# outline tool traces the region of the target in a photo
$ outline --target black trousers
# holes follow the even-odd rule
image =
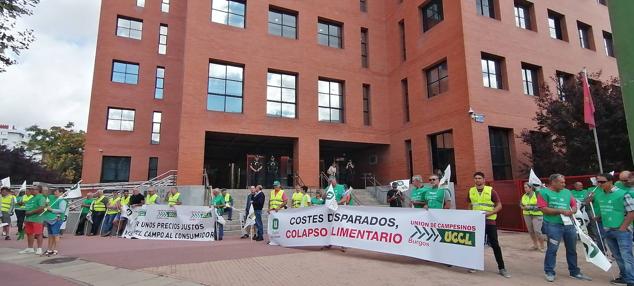
[[[96,235],[98,235],[101,227],[101,224],[103,220],[105,215],[105,211],[103,212],[97,212],[93,211],[92,214],[92,219],[93,223],[91,229],[91,234]]]
[[[15,215],[16,213],[18,231],[21,232],[25,229],[23,227],[24,225],[25,215],[26,211],[24,210],[15,210]]]
[[[498,265],[498,269],[505,269],[505,267],[501,249],[498,241],[497,226],[495,225],[491,225],[487,224],[485,227],[485,231],[486,239],[488,242],[489,246],[493,249],[495,258]]]
[[[79,222],[75,233],[77,235],[83,235],[85,232],[85,226],[87,219],[86,220],[87,213],[82,213],[80,216]]]

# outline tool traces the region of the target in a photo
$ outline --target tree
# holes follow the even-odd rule
[[[67,183],[73,183],[79,180],[81,176],[83,153],[85,141],[85,131],[73,131],[74,124],[71,122],[63,127],[54,126],[49,129],[42,129],[35,125],[25,129],[31,133],[31,137],[26,146],[26,150],[34,155],[40,155],[43,166],[49,170],[58,173],[63,180]]]
[[[32,10],[39,2],[39,0],[0,0],[0,72],[4,72],[8,66],[16,63],[16,62],[12,55],[19,56],[21,51],[27,49],[34,39],[33,30],[29,29],[21,31],[15,31],[16,19],[23,16],[32,15]]]
[[[59,183],[63,182],[59,175],[46,169],[38,162],[33,160],[26,155],[24,148],[16,148],[12,150],[3,145],[0,145],[0,178],[11,177],[13,184],[20,184],[25,180],[29,183],[36,182]]]
[[[524,130],[521,135],[523,142],[531,146],[533,154],[528,154],[536,173],[544,176],[554,173],[561,173],[567,175],[578,175],[597,174],[599,170],[595,144],[592,132],[584,122],[583,115],[583,102],[582,75],[580,74],[554,93],[547,87],[542,88],[542,95],[534,97],[538,107],[534,120],[537,124],[537,131]],[[632,159],[630,155],[629,142],[621,93],[617,79],[611,79],[605,82],[590,79],[590,87],[595,109],[595,118],[604,171],[624,170],[632,168]],[[600,74],[588,75],[597,78]]]

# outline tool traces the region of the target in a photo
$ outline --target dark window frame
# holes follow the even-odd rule
[[[161,55],[165,55],[167,52],[167,45],[168,29],[168,25],[166,24],[161,23],[159,26],[159,34],[158,49],[158,53]],[[165,33],[162,32],[166,31],[165,32]]]
[[[368,5],[367,0],[360,0],[360,11],[363,12],[368,12]]]
[[[592,37],[593,37],[592,27],[589,25],[585,23],[578,21],[577,22],[577,26],[579,41],[581,48],[591,50],[595,50]]]
[[[158,170],[159,158],[157,157],[149,157],[148,168],[148,180],[151,180],[157,177],[158,175]]]
[[[493,180],[509,180],[513,179],[512,152],[511,154],[512,146],[512,140],[509,138],[512,134],[512,129],[489,126],[489,133],[491,156],[491,161],[493,173]]]
[[[419,9],[421,14],[423,30],[423,32],[427,32],[437,25],[444,21],[444,17],[443,0],[429,0],[421,5]]]
[[[503,82],[504,78],[503,64],[504,58],[499,57],[491,54],[482,53],[481,58],[481,72],[483,76],[483,86],[487,88],[498,89],[505,89],[505,83]],[[495,63],[494,64],[495,72],[491,72],[491,62]],[[484,75],[487,74],[488,84],[484,84]],[[483,65],[483,61],[487,61],[487,68],[485,72]],[[492,86],[492,78],[495,77],[496,83],[497,86]]]
[[[142,40],[143,28],[143,21],[144,20],[131,17],[121,15],[117,15],[115,34],[118,37],[131,39],[136,40]],[[129,27],[124,26],[120,26],[120,20],[129,21]],[[139,23],[141,25],[140,29],[136,29],[132,27],[132,22]],[[134,31],[139,32],[139,36],[138,38],[130,36],[132,31]],[[126,33],[120,34],[120,31],[124,31],[127,32],[127,36],[125,35]]]
[[[514,16],[516,27],[527,30],[535,31],[535,27],[533,19],[533,10],[534,8],[533,3],[525,0],[514,0]]]
[[[402,20],[400,20],[398,24],[399,26],[399,32],[400,42],[399,40],[401,55],[401,61],[403,62],[407,60],[406,40],[405,27],[405,22],[403,18]]]
[[[156,69],[155,80],[155,88],[154,99],[157,99],[162,100],[164,97],[164,93],[165,87],[164,89],[165,81],[165,67],[159,66],[158,65]],[[159,71],[161,71],[162,75],[159,74]]]
[[[367,126],[371,126],[371,98],[370,100],[371,94],[371,85],[369,84],[363,84],[362,86],[363,108],[363,113],[364,125]]]
[[[298,74],[296,73],[274,70],[269,69],[267,73],[267,100],[266,114],[268,117],[279,118],[294,119],[298,118],[297,100],[298,82]],[[268,97],[269,92],[269,88],[280,88],[280,100],[270,99]],[[281,78],[280,82],[280,86],[270,85],[268,81],[269,74],[280,75]],[[269,109],[268,107],[270,103],[279,104],[280,115],[278,115],[269,113]],[[285,101],[283,96],[285,88],[287,90],[293,90],[294,96],[294,101]],[[284,116],[284,105],[293,105],[293,117]],[[292,76],[294,80],[294,87],[289,87],[284,85],[284,76]]]
[[[106,130],[111,131],[133,132],[134,130],[135,123],[136,117],[136,110],[134,109],[127,108],[111,107],[107,107],[106,120],[106,127],[105,125]],[[110,111],[112,110],[116,110],[121,111],[121,116],[117,118],[111,118],[110,115]],[[131,111],[133,112],[132,119],[133,120],[125,119],[123,117],[123,111]],[[130,130],[124,129],[122,127],[122,123],[125,122],[132,122],[132,127]],[[114,122],[119,122],[118,127],[119,125],[118,129],[110,129],[109,127],[111,120]]]
[[[558,94],[560,100],[565,101],[566,99],[566,92],[571,84],[574,84],[574,75],[561,71],[556,71],[555,76],[556,85],[557,89],[557,96]]]
[[[332,48],[343,49],[344,45],[343,40],[343,24],[335,21],[322,18],[319,18],[318,21],[317,30],[318,44],[322,46],[326,46]],[[331,33],[331,27],[334,27],[338,29],[338,31],[335,35]],[[327,32],[323,32],[320,28],[320,25],[325,25],[327,29]],[[324,43],[321,42],[321,37],[325,37],[328,41]],[[333,39],[338,39],[338,45],[333,45]]]
[[[211,18],[211,22],[214,23],[224,25],[241,29],[246,29],[246,24],[247,4],[246,0],[212,0]],[[226,10],[220,10],[218,7],[214,7],[215,1],[223,1],[227,2],[227,6]],[[231,7],[232,3],[236,3],[233,5],[243,5],[242,10],[243,14],[235,13],[235,9],[233,12]],[[221,13],[226,15],[224,18],[224,22],[214,21],[214,13],[216,14]],[[235,25],[231,24],[230,18],[233,17],[242,18],[241,25]]]
[[[268,27],[268,34],[270,35],[277,36],[289,39],[298,39],[298,12],[296,11],[286,9],[273,6],[269,6],[267,25]],[[280,23],[272,22],[272,13],[279,14],[280,18]],[[272,26],[278,26],[280,33],[278,34],[272,31]],[[286,23],[287,21],[291,21],[289,17],[292,17],[294,23]],[[288,30],[289,34],[292,28],[292,35],[287,35],[286,33]]]
[[[614,45],[612,33],[604,31],[602,32],[603,36],[604,50],[607,56],[612,57],[616,57],[614,47]]]
[[[138,63],[131,62],[119,60],[114,59],[112,63],[111,82],[124,84],[137,85],[139,80],[140,68],[140,64]],[[117,71],[115,71],[115,67],[117,64],[121,64],[125,65],[125,69],[123,72]],[[115,81],[115,74],[119,74],[123,76],[124,81]],[[136,66],[136,74],[128,71],[129,66]],[[133,83],[132,81],[128,82],[128,77],[136,79]]]
[[[321,92],[318,88],[318,121],[320,122],[341,123],[345,123],[344,117],[345,105],[344,107],[345,99],[345,83],[344,81],[327,78],[321,78],[321,76],[318,80],[318,87],[320,82],[327,82],[329,87],[328,93]],[[319,118],[321,109],[327,109],[329,114],[328,120],[323,120]],[[328,95],[328,105],[322,105],[319,101],[319,94]],[[332,84],[339,84],[339,88],[340,94],[336,94],[331,92],[332,88],[329,86]],[[333,107],[332,100],[332,96],[337,96],[340,98],[339,107]],[[339,113],[339,120],[333,120],[332,110],[337,110]]]
[[[410,122],[409,93],[409,89],[408,80],[409,79],[405,78],[401,80],[401,90],[403,99],[404,109],[404,122],[406,123]]]
[[[369,66],[369,33],[367,28],[361,27],[360,34],[361,32],[361,63],[363,68],[368,68]]]
[[[242,114],[244,110],[244,84],[245,80],[244,71],[244,65],[222,61],[214,60],[209,61],[208,87],[207,96],[207,111],[211,111],[220,112]],[[223,110],[209,109],[209,101],[211,96],[218,97],[224,97],[224,103]],[[240,99],[240,111],[227,111],[227,98],[236,99]],[[211,92],[211,80],[217,80],[224,81],[224,93]],[[240,95],[231,94],[227,93],[227,84],[228,82],[236,83],[240,83],[241,86]],[[211,73],[212,65],[220,65],[225,67],[224,78],[216,77],[212,76]],[[227,71],[229,67],[237,68],[241,68],[241,80],[229,79]]]
[[[427,97],[430,98],[434,97],[448,91],[449,89],[448,76],[448,67],[447,60],[443,59],[442,61],[424,70],[425,72],[426,83]],[[437,88],[438,93],[434,92],[434,87],[438,87]],[[443,75],[442,71],[446,71]]]
[[[540,73],[541,67],[534,65],[526,63],[521,63],[522,80],[523,92],[525,95],[534,96],[539,96],[540,92],[539,88],[541,80],[540,79]]]
[[[449,163],[452,167],[452,172],[450,181],[457,184],[456,180],[457,176],[455,168],[455,141],[453,137],[453,129],[447,130],[431,134],[427,136],[431,162],[432,172],[436,170],[444,171]]]
[[[496,19],[495,6],[495,0],[476,0],[476,5],[477,13],[478,15],[494,19]]]
[[[547,16],[549,30],[549,34],[550,38],[564,41],[568,41],[567,38],[566,28],[565,17],[564,15],[557,12],[551,10],[547,10]],[[552,21],[552,26],[551,24]]]
[[[102,183],[125,182],[129,182],[130,177],[131,161],[132,158],[129,156],[102,156],[101,169],[100,182]],[[113,174],[112,179],[106,179],[106,171],[111,168],[107,168],[106,164],[113,164],[115,168],[112,168]],[[125,168],[119,168],[124,167],[127,163],[127,174]],[[111,159],[114,162],[110,162]],[[118,162],[115,161],[118,160]]]
[[[160,111],[153,111],[152,116],[151,137],[150,143],[153,145],[157,145],[160,144],[161,129],[162,125],[163,113]],[[155,116],[158,114],[160,116],[159,120],[157,121]],[[155,135],[158,136],[155,141]],[[158,130],[154,128],[158,126]]]

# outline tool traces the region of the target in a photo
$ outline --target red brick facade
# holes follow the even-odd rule
[[[408,177],[405,140],[412,140],[413,173],[427,174],[433,171],[429,135],[451,130],[452,134],[460,201],[474,171],[480,170],[492,178],[489,126],[511,129],[511,157],[513,176],[518,178],[525,153],[531,150],[516,137],[522,130],[533,127],[532,117],[536,111],[532,96],[523,95],[521,62],[541,67],[540,82],[555,87],[551,79],[557,70],[575,74],[585,66],[590,71],[602,71],[604,78],[617,75],[615,59],[604,54],[602,31],[611,32],[607,8],[593,0],[561,1],[532,1],[531,20],[534,31],[517,28],[512,1],[494,0],[495,19],[479,15],[474,1],[443,1],[443,20],[424,33],[420,8],[431,0],[367,0],[367,12],[360,11],[360,1],[350,0],[291,1],[287,0],[247,1],[245,29],[211,22],[212,1],[171,1],[169,13],[161,12],[159,0],[146,0],[145,7],[137,7],[134,0],[102,2],[84,165],[83,180],[88,183],[100,181],[102,156],[131,156],[130,180],[147,180],[149,157],[159,157],[159,174],[168,170],[178,169],[178,184],[192,185],[201,184],[206,131],[295,138],[294,169],[308,185],[318,185],[320,140],[383,144],[390,146],[377,154],[379,159],[373,171],[382,182]],[[212,59],[244,66],[243,112],[238,114],[210,111],[206,109],[209,64]],[[267,71],[271,69],[297,73],[297,119],[272,118],[266,115]],[[324,123],[318,121],[317,82],[320,77],[344,81],[344,123]],[[271,6],[297,12],[297,40],[270,35],[267,30],[268,12]],[[480,59],[483,52],[505,58],[501,66],[503,89],[483,88]],[[321,46],[317,41],[317,19],[326,19],[343,24],[343,49]],[[445,59],[448,67],[448,90],[429,99],[427,92],[425,69]],[[136,110],[133,132],[106,130],[108,106]],[[138,85],[111,82],[113,59],[137,63],[140,67]],[[117,15],[143,20],[143,40],[135,40],[116,36]],[[553,39],[549,36],[548,9],[564,15],[567,41]],[[577,21],[591,25],[594,50],[582,49],[579,44]],[[165,95],[163,100],[154,99],[155,70],[157,66],[165,67]],[[152,111],[162,111],[161,144],[151,145]],[[371,125],[364,126],[362,84],[371,84]],[[362,68],[360,28],[366,28],[369,34],[369,68]],[[157,52],[160,23],[169,25],[167,54],[160,56]],[[408,83],[410,122],[404,122],[401,80],[407,78]],[[407,59],[402,61],[398,22],[404,20]],[[468,114],[469,107],[485,117],[484,123],[475,123]]]

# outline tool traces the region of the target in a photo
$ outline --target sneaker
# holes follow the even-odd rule
[[[591,279],[590,277],[583,274],[583,273],[579,273],[575,275],[570,275],[570,277],[581,280],[590,281],[592,281],[592,277]]]
[[[611,284],[616,285],[627,285],[626,281],[621,277],[615,279],[610,281]]]
[[[32,248],[27,248],[23,250],[18,252],[20,254],[31,254],[35,253],[35,250]]]
[[[506,278],[511,278],[511,274],[505,269],[500,269],[499,272],[500,275]]]
[[[40,248],[38,248],[36,252],[35,250],[35,254],[38,255],[42,255],[43,253],[42,249]]]
[[[550,282],[554,282],[555,280],[555,275],[553,274],[545,274],[545,277],[546,281]]]
[[[5,236],[5,240],[11,240],[10,236],[6,235],[8,236]]]

